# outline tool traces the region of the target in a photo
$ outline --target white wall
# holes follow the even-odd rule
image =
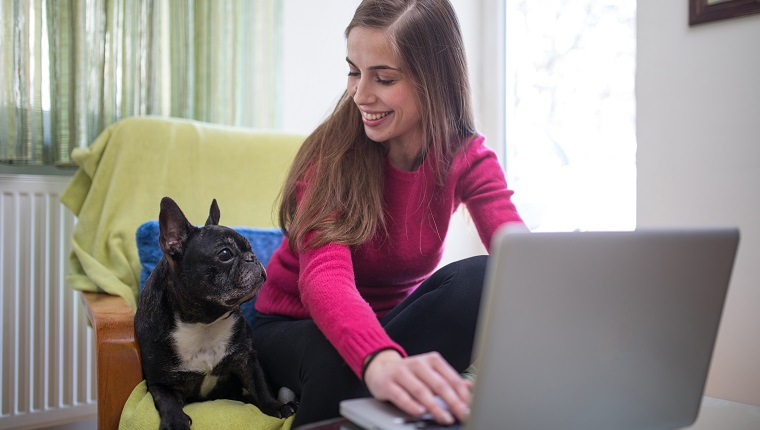
[[[283,57],[282,78],[284,82],[282,128],[291,131],[309,133],[330,113],[345,87],[348,70],[345,60],[346,48],[343,32],[360,0],[283,0]]]
[[[699,226],[712,225],[741,227],[741,242],[720,331],[707,388],[708,395],[760,406],[760,167],[760,46],[760,15],[703,24],[689,28],[687,1],[638,0],[637,123],[638,143],[637,226]]]

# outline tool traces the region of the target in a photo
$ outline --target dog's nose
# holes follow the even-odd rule
[[[260,260],[259,261],[253,252],[247,252],[242,256],[243,260],[247,263],[254,263],[258,265],[259,269],[259,275],[262,279],[262,281],[266,279],[266,272],[264,267]]]
[[[261,268],[260,276],[262,280],[262,281],[266,281],[267,277],[267,274],[265,269],[263,265],[259,261],[260,270]]]

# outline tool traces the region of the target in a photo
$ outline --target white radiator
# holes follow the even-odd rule
[[[13,429],[47,427],[94,417],[96,413],[96,391],[94,338],[76,294],[65,282],[71,245],[70,238],[76,220],[72,213],[60,203],[60,197],[70,178],[61,176],[25,175],[0,175],[0,225],[0,276],[2,280],[0,307],[2,314],[2,341],[0,360],[0,429]]]

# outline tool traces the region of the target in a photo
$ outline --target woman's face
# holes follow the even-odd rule
[[[349,67],[347,90],[360,110],[367,136],[374,141],[408,148],[422,145],[421,125],[417,100],[413,83],[401,70],[385,31],[355,26],[350,32],[347,39],[347,60]]]

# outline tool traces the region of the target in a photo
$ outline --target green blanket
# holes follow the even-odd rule
[[[110,126],[95,140],[90,148],[75,150],[72,156],[79,168],[60,200],[79,218],[73,233],[68,282],[74,289],[88,291],[102,291],[123,297],[135,310],[141,269],[136,247],[135,235],[137,227],[145,221],[158,218],[160,198],[169,196],[176,200],[191,223],[200,225],[205,222],[212,199],[216,198],[220,207],[222,224],[258,227],[272,227],[276,218],[272,209],[285,174],[304,136],[276,132],[218,126],[186,120],[149,117],[135,117],[122,120]]]
[[[204,402],[187,404],[184,408],[185,413],[191,417],[193,429],[216,429],[286,430],[290,429],[294,416],[284,419],[280,419],[268,416],[260,412],[258,408],[252,405],[230,400],[214,400]],[[119,427],[122,430],[154,430],[159,428],[159,416],[145,382],[141,382],[135,389],[127,401],[121,419]]]

